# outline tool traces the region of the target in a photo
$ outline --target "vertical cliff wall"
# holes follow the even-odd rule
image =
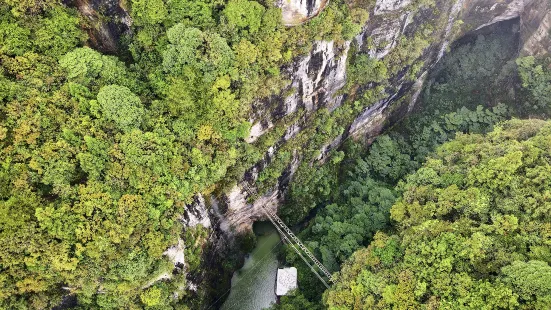
[[[332,111],[353,96],[374,88],[377,84],[359,85],[354,95],[342,90],[346,83],[346,67],[354,45],[354,53],[365,53],[398,68],[391,76],[380,99],[360,112],[343,134],[332,138],[320,150],[319,160],[346,138],[370,139],[379,134],[391,118],[397,119],[411,109],[422,88],[426,73],[443,55],[453,40],[469,32],[500,21],[521,17],[526,3],[521,0],[511,0],[499,2],[484,0],[439,1],[434,6],[418,10],[409,0],[379,0],[373,8],[371,18],[363,28],[362,33],[352,40],[339,45],[334,42],[317,41],[309,54],[296,60],[284,70],[292,82],[282,93],[291,95],[280,95],[255,103],[255,112],[251,117],[253,125],[249,142],[253,142],[263,135],[271,131],[278,121],[303,110],[303,115],[285,128],[286,132],[283,139],[267,150],[265,158],[247,173],[241,184],[236,185],[221,201],[227,211],[225,215],[235,232],[249,231],[254,221],[264,218],[259,205],[266,205],[276,209],[283,198],[289,177],[301,158],[297,156],[277,184],[267,191],[256,200],[251,201],[244,184],[254,186],[260,171],[269,164],[277,150],[311,124],[316,111],[324,108]],[[400,53],[411,46],[404,42],[417,40],[420,32],[432,32],[427,36],[428,45],[416,59],[409,59]],[[424,64],[412,80],[407,69],[416,63]]]
[[[252,129],[247,142],[252,143],[280,128],[285,134],[266,150],[264,158],[248,170],[243,178],[230,190],[217,198],[208,196],[207,203],[198,203],[188,207],[187,213],[209,214],[214,227],[209,250],[206,255],[214,266],[218,260],[228,259],[236,236],[250,233],[254,221],[266,219],[261,207],[276,211],[283,202],[290,182],[301,162],[305,160],[301,150],[306,147],[298,137],[312,127],[320,110],[325,109],[330,113],[345,104],[349,104],[364,93],[377,88],[377,83],[347,87],[347,67],[351,59],[359,54],[366,54],[383,62],[390,68],[394,68],[382,92],[377,94],[379,99],[362,110],[348,123],[342,124],[346,129],[342,133],[330,137],[320,146],[319,155],[314,160],[323,160],[328,153],[348,138],[371,140],[389,125],[411,111],[422,89],[428,71],[440,60],[454,40],[468,33],[501,21],[520,18],[523,52],[528,54],[543,53],[548,47],[549,7],[536,1],[508,0],[504,1],[478,0],[437,1],[434,7],[417,9],[415,2],[407,0],[378,0],[372,10],[370,19],[363,27],[361,33],[352,40],[345,42],[320,41],[314,43],[311,51],[282,70],[291,82],[280,94],[254,103],[251,116]],[[262,170],[269,168],[280,150],[285,148],[292,151],[292,159],[274,185],[263,188],[257,183]],[[189,279],[198,282],[212,283],[215,279],[203,278]],[[295,9],[282,6],[284,14],[292,15]],[[247,187],[257,188],[259,195],[252,196]],[[420,52],[415,50],[415,43],[424,46]],[[411,67],[420,66],[412,75]],[[309,18],[310,13],[304,13],[302,18]],[[313,6],[320,9],[321,3]],[[409,59],[416,52],[416,57]]]
[[[528,0],[439,0],[432,6],[420,6],[417,0],[377,0],[371,8],[371,18],[363,27],[361,33],[352,40],[344,42],[321,41],[315,42],[310,52],[294,61],[282,70],[291,82],[280,94],[254,103],[251,116],[252,130],[246,142],[253,143],[279,125],[282,120],[294,115],[298,116],[292,122],[283,124],[285,135],[267,150],[263,160],[252,167],[241,181],[253,185],[263,169],[268,166],[279,149],[309,126],[315,118],[315,112],[321,109],[334,110],[347,101],[377,85],[357,85],[353,94],[343,89],[347,82],[346,70],[350,58],[359,53],[364,53],[400,69],[391,74],[381,98],[361,111],[346,127],[345,132],[328,140],[321,148],[318,160],[349,137],[369,139],[377,135],[391,116],[406,112],[411,109],[422,87],[426,72],[440,59],[454,39],[466,33],[497,22],[520,17],[524,54],[539,54],[547,52],[551,44],[548,33],[551,26],[550,5],[548,1]],[[112,53],[117,52],[120,37],[129,30],[132,22],[124,1],[116,0],[67,0],[66,3],[77,8],[89,21],[90,44],[99,50]],[[252,222],[263,217],[254,206],[260,204],[251,201],[242,184],[238,184],[219,201],[230,226],[237,231],[249,230]],[[320,13],[329,2],[324,0],[282,0],[275,3],[282,8],[284,24],[294,24],[304,22]],[[276,185],[257,200],[276,208],[283,197],[285,188],[301,158],[299,144],[293,154],[293,163],[289,165]],[[429,43],[415,59],[405,61],[401,51],[410,47],[403,42],[417,38],[421,32],[431,32],[427,39]],[[413,76],[406,74],[413,63],[424,64]]]
[[[292,26],[301,24],[305,22],[311,18],[318,15],[328,3],[330,0],[277,0],[276,5],[282,9],[282,16],[284,25]]]
[[[522,46],[521,55],[543,55],[551,52],[551,38],[550,34],[551,30],[551,2],[542,0],[525,0],[527,4],[521,15],[521,34]]]

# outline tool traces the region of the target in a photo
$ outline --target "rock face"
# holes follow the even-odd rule
[[[412,0],[378,0],[375,7],[374,12],[375,15],[379,15],[387,13],[396,11],[404,8],[410,4],[411,4]]]
[[[90,28],[86,29],[88,33],[90,46],[105,53],[114,54],[119,51],[119,39],[125,32],[129,31],[132,21],[124,5],[122,0],[66,0],[65,2],[70,6],[77,8],[83,16],[87,19],[91,26]]]
[[[307,126],[311,114],[322,107],[331,111],[340,105],[346,97],[338,93],[346,83],[346,65],[351,44],[355,44],[360,51],[383,60],[398,46],[401,37],[409,37],[425,23],[423,14],[411,11],[410,0],[377,0],[371,18],[363,28],[363,32],[353,40],[338,46],[333,42],[315,42],[310,53],[298,59],[284,71],[292,81],[288,89],[283,90],[282,94],[293,93],[286,96],[276,96],[255,104],[255,114],[251,116],[253,127],[248,141],[252,142],[270,130],[277,121],[303,108],[306,115],[287,127],[285,138],[267,152],[264,160],[251,169],[242,182],[226,195],[224,202],[228,210],[225,215],[230,224],[236,232],[249,231],[253,222],[264,218],[259,210],[258,205],[265,205],[272,209],[276,208],[282,200],[287,183],[280,183],[254,202],[248,202],[250,195],[244,189],[243,184],[254,184],[256,177],[280,146]],[[418,60],[426,64],[415,81],[411,81],[400,75],[391,77],[391,86],[385,90],[384,98],[362,111],[349,126],[345,133],[326,145],[320,152],[320,159],[325,154],[339,145],[340,141],[349,137],[370,140],[377,136],[393,119],[398,119],[411,110],[422,88],[427,71],[443,56],[451,42],[470,31],[502,21],[521,18],[525,40],[525,50],[529,53],[540,52],[550,46],[546,41],[551,19],[548,1],[526,0],[465,0],[449,1],[443,0],[436,3],[436,7],[442,16],[441,28],[434,30],[440,38],[427,47]],[[285,174],[287,180],[292,175],[290,166]],[[463,26],[456,30],[458,21],[462,22]],[[282,6],[285,16],[286,12],[286,6]],[[285,2],[291,4],[296,2]]]
[[[337,47],[334,42],[319,41],[315,43],[309,54],[297,60],[291,65],[283,69],[287,76],[292,77],[290,85],[282,93],[292,92],[287,96],[275,96],[254,104],[252,119],[253,125],[247,142],[251,143],[274,126],[275,122],[295,112],[299,109],[304,109],[309,112],[317,110],[320,106],[320,102],[331,110],[337,107],[342,101],[343,97],[336,94],[346,84],[346,65],[350,42],[346,42],[343,46]],[[300,126],[293,123],[287,130],[285,140],[292,138]]]
[[[284,24],[289,26],[298,25],[304,22],[320,13],[329,1],[330,0],[277,0],[276,5],[282,9],[283,20]]]
[[[463,6],[460,17],[466,24],[471,25],[477,29],[502,21],[513,19],[519,17],[527,4],[527,0],[509,0],[505,1],[487,0],[460,0],[463,4]]]
[[[279,178],[276,186],[267,192],[263,193],[252,202],[248,201],[249,197],[256,191],[250,184],[258,177],[258,171],[262,169],[265,164],[270,161],[268,153],[268,158],[250,170],[247,174],[247,179],[234,187],[229,193],[225,195],[223,202],[218,201],[214,198],[210,198],[217,204],[225,203],[226,211],[222,217],[226,225],[229,225],[231,231],[237,234],[251,231],[253,222],[260,220],[267,220],[264,209],[274,212],[277,212],[278,207],[283,201],[286,190],[298,166],[298,159],[295,157],[284,174]]]
[[[524,0],[528,3],[521,15],[521,37],[523,44],[521,53],[524,55],[539,55],[549,53],[551,52],[551,37],[549,34],[551,30],[551,1],[535,0]]]

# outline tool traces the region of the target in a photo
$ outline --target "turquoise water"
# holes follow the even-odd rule
[[[275,228],[268,222],[255,223],[254,230],[257,237],[257,245],[246,259],[243,267],[234,273],[231,282],[231,290],[227,299],[220,309],[224,310],[258,310],[269,307],[271,304],[276,302],[275,286],[278,263],[276,254],[277,250],[280,245],[280,238]]]

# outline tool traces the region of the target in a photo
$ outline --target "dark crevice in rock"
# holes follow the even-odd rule
[[[130,31],[131,19],[126,9],[121,5],[121,1],[117,0],[63,0],[67,6],[76,8],[87,21],[87,27],[85,28],[89,37],[88,44],[93,48],[104,53],[111,54],[116,54],[120,55],[123,50],[121,43],[121,38]]]

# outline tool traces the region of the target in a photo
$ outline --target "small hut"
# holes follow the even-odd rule
[[[294,290],[298,287],[297,282],[297,270],[294,266],[289,268],[282,268],[278,269],[277,273],[276,292],[276,296],[283,296],[290,292],[290,291]]]

